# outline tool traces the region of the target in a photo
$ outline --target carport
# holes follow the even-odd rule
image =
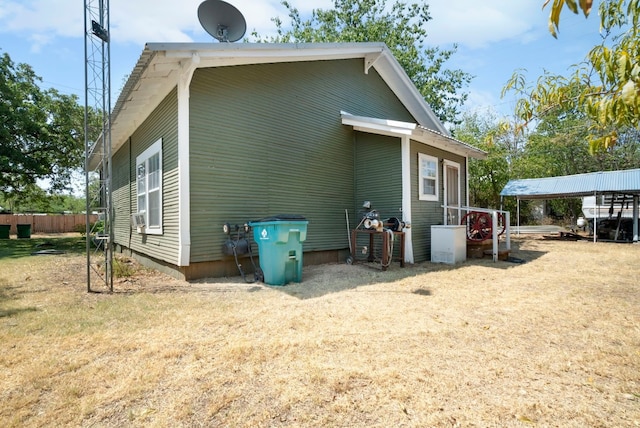
[[[608,171],[544,178],[510,180],[500,193],[501,197],[510,196],[517,198],[517,225],[519,230],[520,199],[549,199],[590,196],[607,195],[627,195],[632,199],[633,207],[632,211],[633,223],[633,242],[638,243],[638,221],[640,190],[640,169],[629,169],[631,170]],[[594,243],[597,239],[596,226],[597,218],[594,222]]]

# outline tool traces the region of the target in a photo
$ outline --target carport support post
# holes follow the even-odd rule
[[[638,229],[639,205],[639,194],[638,196],[637,194],[633,196],[633,206],[632,210],[633,226],[633,242],[637,244],[639,240]]]
[[[511,239],[510,234],[511,236],[510,227],[510,212],[506,211],[503,212],[504,218],[505,216],[504,220],[506,227],[506,250],[509,251],[511,250]]]
[[[597,191],[594,191],[595,205],[595,213],[593,223],[593,242],[596,243],[597,241],[597,223],[599,216],[600,211],[599,206],[597,200]]]
[[[521,198],[517,197],[517,234],[519,237],[520,233],[520,199]]]

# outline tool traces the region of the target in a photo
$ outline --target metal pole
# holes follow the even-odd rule
[[[113,292],[113,242],[114,238],[113,221],[112,175],[112,152],[111,129],[111,91],[110,52],[110,39],[106,46],[106,87],[105,89],[107,102],[106,109],[107,114],[106,117],[107,122],[106,131],[107,151],[106,149],[107,169],[107,179],[106,184],[107,188],[106,209],[106,214],[108,225],[108,240],[106,244],[108,273],[107,279],[109,284],[110,291]],[[110,21],[109,0],[105,0],[107,9],[105,16],[107,22],[105,23],[107,32],[110,36]]]
[[[520,233],[520,199],[518,196],[517,201],[517,234],[519,237]]]
[[[633,195],[632,222],[633,220],[633,241],[634,243],[638,243],[639,239],[638,222],[639,216],[639,195],[635,194],[637,195]]]
[[[87,291],[91,292],[91,278],[92,272],[101,278],[104,273],[104,281],[109,290],[113,291],[112,247],[113,239],[113,212],[112,196],[111,127],[111,92],[109,27],[109,0],[84,0],[84,18],[85,90],[85,185],[86,213]],[[96,201],[104,229],[99,231],[99,223],[91,225],[91,213]],[[90,143],[89,138],[95,138],[98,130],[93,128],[93,114],[101,118],[101,137]],[[99,173],[97,194],[91,195],[89,190],[91,177],[95,177]],[[103,265],[92,266],[91,257],[95,255],[102,250]],[[93,171],[89,171],[91,160],[100,157]],[[95,252],[92,248],[93,240],[91,235],[95,235]],[[105,269],[102,273],[96,267]]]
[[[506,229],[505,228],[506,238],[506,250],[509,251],[511,250],[511,243],[510,234],[511,236],[510,227],[510,212],[508,211],[504,211],[503,214],[505,219],[505,223]]]
[[[84,94],[85,98],[84,117],[84,146],[85,160],[84,164],[85,174],[85,229],[86,251],[86,272],[87,292],[91,292],[90,275],[90,208],[89,185],[89,144],[88,105],[88,66],[87,59],[88,55],[87,36],[87,5],[85,0],[84,5],[84,30],[85,34],[84,41],[84,51],[85,59],[84,68],[85,90]]]
[[[498,212],[493,210],[492,215],[492,238],[493,250],[492,248],[493,256],[493,261],[497,263],[498,257]]]
[[[595,207],[595,213],[593,223],[593,242],[596,243],[597,241],[597,223],[599,216],[600,212],[600,208],[598,204],[597,197],[597,191],[594,191]]]

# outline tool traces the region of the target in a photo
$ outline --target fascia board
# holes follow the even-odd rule
[[[373,67],[397,96],[407,109],[414,117],[419,124],[428,127],[434,128],[439,132],[445,135],[449,135],[449,131],[445,128],[404,70],[388,48],[385,49],[380,58],[373,63]]]

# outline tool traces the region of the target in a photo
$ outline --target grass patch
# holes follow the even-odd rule
[[[129,258],[125,258],[113,257],[113,274],[115,278],[127,278],[132,277],[136,273],[137,267]]]
[[[363,265],[336,264],[304,267],[303,283],[279,287],[244,283],[240,277],[188,283],[136,266],[134,261],[117,259],[127,273],[114,279],[114,293],[86,293],[83,254],[0,259],[0,405],[0,426],[232,426],[236,427],[317,426],[387,427],[392,426],[637,426],[640,422],[640,321],[639,246],[599,243],[516,240],[513,256],[525,259],[524,265],[473,259],[454,267],[428,263],[382,272]]]
[[[86,244],[84,238],[76,237],[36,237],[27,239],[6,239],[0,240],[0,259],[13,258],[31,257],[34,252],[51,249],[73,254],[80,254],[86,251]]]

